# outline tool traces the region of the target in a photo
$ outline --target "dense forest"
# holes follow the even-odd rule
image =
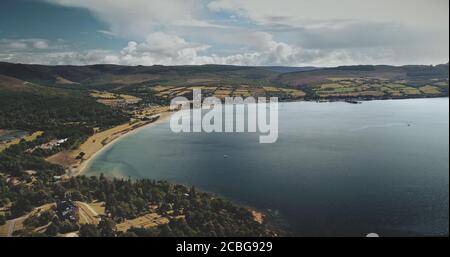
[[[112,110],[101,104],[97,103],[92,99],[74,94],[68,95],[53,95],[32,93],[24,92],[20,93],[10,92],[0,92],[0,101],[3,105],[0,109],[0,127],[5,129],[40,130],[48,131],[53,130],[67,130],[76,125],[78,129],[82,127],[87,128],[91,128],[95,127],[106,128],[127,121],[127,117],[122,113],[116,110]]]
[[[253,220],[252,215],[248,210],[216,197],[210,194],[199,192],[194,188],[149,180],[141,180],[135,181],[119,179],[108,179],[102,176],[98,177],[76,177],[64,182],[56,182],[51,179],[40,179],[34,183],[27,185],[23,184],[15,186],[8,185],[4,178],[0,175],[0,207],[12,204],[8,213],[4,216],[0,215],[0,225],[7,219],[18,217],[29,212],[35,207],[48,203],[53,203],[65,198],[68,191],[74,201],[92,202],[93,200],[104,201],[107,215],[98,225],[90,224],[81,224],[58,217],[52,209],[46,211],[37,216],[31,216],[25,220],[25,228],[15,234],[19,236],[54,236],[60,234],[79,231],[80,235],[92,237],[99,236],[202,236],[271,236],[276,235],[261,224]],[[151,228],[132,227],[124,232],[116,232],[115,225],[126,219],[132,219],[149,212],[149,205],[157,206],[156,212],[162,215],[170,212],[183,218],[171,218],[169,223]],[[46,230],[41,233],[34,232],[35,227],[46,226]]]
[[[27,131],[44,131],[48,137],[63,138],[68,138],[73,142],[78,141],[84,137],[92,134],[94,128],[104,129],[129,121],[129,116],[119,110],[110,108],[98,103],[93,99],[81,92],[65,90],[55,90],[42,87],[37,87],[35,90],[27,91],[0,90],[0,128],[5,129],[17,129]]]

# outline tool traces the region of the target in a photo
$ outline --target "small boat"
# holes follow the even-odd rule
[[[222,156],[225,158],[226,158],[230,157],[227,155]]]
[[[352,100],[345,100],[346,103],[355,104],[361,104],[363,103],[358,101]]]

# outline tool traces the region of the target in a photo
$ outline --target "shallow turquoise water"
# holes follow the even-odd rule
[[[13,130],[12,131],[8,131],[2,134],[0,134],[0,142],[8,141],[11,140],[22,137],[28,134],[29,133],[25,131]]]
[[[259,144],[259,135],[250,133],[174,134],[166,123],[142,129],[122,139],[97,156],[88,169],[88,175],[104,174],[124,177],[161,179],[179,183],[194,185],[205,190],[217,193],[232,200],[264,210],[270,209],[279,213],[296,235],[358,235],[374,232],[384,235],[448,235],[449,161],[449,98],[363,102],[362,106],[343,103],[316,103],[308,102],[284,103],[280,105],[279,140],[274,144]]]

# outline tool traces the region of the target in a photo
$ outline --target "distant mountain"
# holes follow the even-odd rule
[[[448,79],[449,75],[449,68],[448,64],[444,64],[433,66],[417,65],[399,66],[377,65],[369,65],[343,66],[331,68],[318,69],[302,72],[294,72],[282,74],[276,79],[278,83],[296,87],[297,86],[306,86],[317,83],[321,83],[325,80],[336,78],[359,78],[378,78],[395,81],[406,80],[412,85],[425,83],[432,79]]]
[[[281,73],[299,72],[306,71],[317,70],[322,68],[312,67],[295,67],[277,66],[268,66],[266,67],[258,67],[271,71]]]
[[[244,84],[256,86],[270,85],[275,86],[290,86],[295,87],[306,86],[336,77],[375,77],[393,80],[408,80],[419,83],[426,80],[448,78],[449,70],[448,63],[434,66],[416,65],[401,66],[373,65],[345,66],[330,68],[302,67],[254,67],[219,65],[183,66],[130,66],[108,65],[70,66],[54,66],[19,64],[0,62],[0,75],[31,83],[53,86],[75,88],[105,88],[121,86],[142,85],[173,85],[177,86],[184,85],[240,85]]]

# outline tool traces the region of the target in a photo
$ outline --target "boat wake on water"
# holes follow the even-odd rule
[[[352,129],[350,129],[350,132],[355,132],[368,129],[377,128],[387,128],[401,126],[405,126],[409,127],[412,125],[408,123],[386,123],[388,124],[383,124],[367,125]]]

